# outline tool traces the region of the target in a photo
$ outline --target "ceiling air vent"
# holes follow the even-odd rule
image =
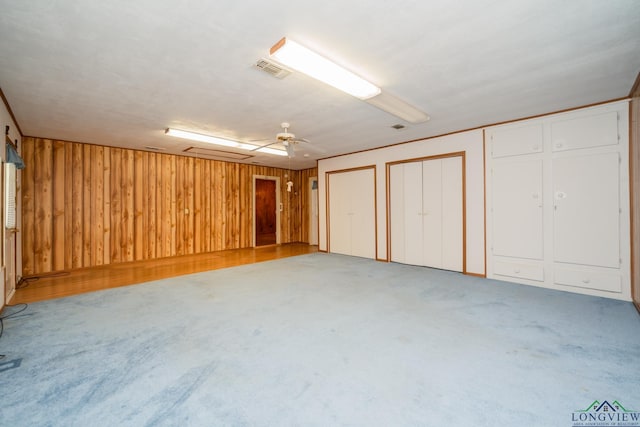
[[[265,72],[279,79],[282,79],[291,73],[291,71],[273,62],[263,58],[257,61],[255,65],[256,68]]]

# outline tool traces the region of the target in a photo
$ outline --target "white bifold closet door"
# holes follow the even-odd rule
[[[442,261],[441,268],[456,271],[463,272],[464,244],[464,210],[463,171],[463,157],[450,157],[441,160],[442,172],[442,198],[441,202],[442,210],[442,232],[441,236],[442,248]]]
[[[331,173],[329,179],[329,252],[371,258],[375,258],[375,175],[373,167],[354,171]]]
[[[462,157],[450,157],[391,165],[390,173],[391,261],[433,267],[456,271],[463,271],[463,206]]]

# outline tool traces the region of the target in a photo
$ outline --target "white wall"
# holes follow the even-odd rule
[[[0,244],[4,245],[3,251],[4,259],[0,263],[2,265],[0,275],[3,279],[4,286],[0,287],[0,307],[2,307],[8,302],[7,297],[11,298],[15,290],[16,277],[15,250],[15,245],[16,233],[4,234],[4,187],[0,191],[0,203],[2,215],[2,220],[0,225],[2,232],[2,241]],[[2,136],[0,146],[0,157],[4,162],[6,154],[6,146],[5,127],[10,125],[9,136],[12,141],[18,140],[20,142],[21,138],[16,125],[13,121],[5,103],[0,101],[0,121]],[[17,212],[18,229],[19,228],[20,212]],[[0,173],[4,174],[4,169]],[[19,272],[19,264],[17,267]]]
[[[462,151],[466,152],[466,259],[467,273],[481,275],[485,275],[484,206],[484,179],[483,130],[474,130],[445,136],[373,150],[320,160],[318,164],[319,226],[319,249],[327,251],[326,184],[325,173],[333,171],[375,165],[376,169],[377,245],[377,257],[381,260],[388,260],[387,245],[387,215],[386,180],[386,163]]]

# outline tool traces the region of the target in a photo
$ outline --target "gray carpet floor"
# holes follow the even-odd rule
[[[456,273],[330,254],[319,253],[196,274],[32,304],[24,312],[5,320],[0,352],[7,356],[0,361],[0,426],[538,426],[573,426],[576,411],[584,410],[595,401],[620,402],[628,411],[640,409],[640,317],[630,303],[465,276]],[[8,307],[3,316],[18,308]]]

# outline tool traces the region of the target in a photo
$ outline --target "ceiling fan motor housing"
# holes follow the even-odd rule
[[[287,132],[281,132],[283,133],[278,133],[276,136],[278,140],[278,141],[287,142],[291,141],[295,139],[295,135],[291,133]]]
[[[289,142],[295,139],[295,135],[291,133],[287,132],[290,125],[288,122],[284,122],[280,124],[282,125],[281,126],[284,131],[276,135],[278,141],[285,142]]]

